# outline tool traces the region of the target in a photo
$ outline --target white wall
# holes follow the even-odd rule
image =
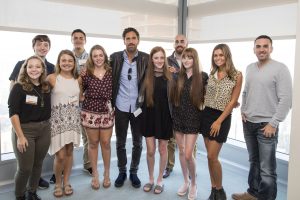
[[[231,40],[253,39],[259,35],[264,34],[271,35],[273,38],[285,36],[294,37],[296,33],[297,7],[297,3],[283,5],[263,8],[238,12],[208,16],[202,16],[198,14],[196,10],[192,10],[189,14],[188,34],[190,40],[202,42],[206,41]]]
[[[33,29],[38,31],[54,33],[57,32],[68,33],[74,29],[79,28],[86,30],[90,33],[106,35],[118,34],[118,37],[121,31],[120,20],[123,14],[122,12],[104,10],[93,8],[76,6],[49,2],[38,0],[1,0],[0,15],[0,28],[10,30],[15,28],[27,31]]]
[[[130,26],[136,27],[139,31],[142,39],[161,41],[171,41],[177,32],[176,6],[163,6],[157,9],[152,8],[160,4],[156,3],[149,3],[141,1],[138,5],[136,1],[128,1],[128,5],[122,1],[122,3],[127,5],[122,11],[117,0],[111,0],[111,8],[107,7],[109,2],[106,0],[102,8],[101,1],[96,2],[98,7],[93,7],[74,5],[68,1],[67,4],[43,0],[0,0],[0,30],[12,30],[34,32],[39,32],[49,34],[53,33],[62,34],[68,34],[73,30],[77,28],[81,28],[90,36],[117,38],[121,38],[121,34],[124,28]],[[151,12],[141,12],[141,10],[147,9]],[[116,10],[111,10],[114,5],[116,5]],[[105,7],[106,9],[101,9]]]
[[[293,101],[292,124],[291,128],[290,147],[289,171],[288,180],[288,200],[298,200],[300,196],[299,193],[299,189],[300,171],[299,173],[300,165],[300,160],[299,158],[300,148],[299,141],[300,143],[299,125],[298,125],[300,117],[300,103],[299,105],[300,97],[300,79],[295,77],[300,77],[300,67],[299,69],[300,61],[300,57],[296,56],[295,64],[295,68],[294,75]],[[300,12],[299,14],[300,8],[300,0],[298,2],[298,16],[296,44],[296,55],[300,55]]]

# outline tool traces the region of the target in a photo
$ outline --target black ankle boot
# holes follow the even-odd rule
[[[211,191],[209,198],[206,200],[215,200],[216,198],[215,197],[216,189],[217,188],[213,187],[212,186]]]
[[[227,199],[226,194],[223,188],[220,189],[215,191],[215,200],[226,200]]]
[[[36,193],[36,191],[32,192],[31,191],[27,191],[26,200],[42,200],[41,197],[39,197]]]

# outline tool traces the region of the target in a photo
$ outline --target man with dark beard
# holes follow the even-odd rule
[[[187,39],[184,35],[180,34],[175,37],[174,46],[175,51],[173,52],[171,56],[168,57],[168,63],[170,67],[170,71],[173,73],[178,73],[179,70],[181,65],[181,55],[184,49],[188,47],[188,43]]]
[[[134,28],[130,27],[125,29],[124,30],[122,36],[126,48],[125,50],[113,53],[110,57],[110,63],[112,68],[113,82],[112,103],[115,108],[115,121],[116,141],[116,145],[118,162],[119,174],[115,182],[115,187],[122,187],[127,177],[127,170],[126,166],[127,164],[126,143],[128,124],[130,123],[133,145],[132,152],[132,156],[130,168],[130,179],[133,187],[138,188],[142,185],[137,175],[142,149],[141,120],[141,109],[139,106],[139,94],[148,62],[149,55],[136,49],[139,43],[139,32]]]

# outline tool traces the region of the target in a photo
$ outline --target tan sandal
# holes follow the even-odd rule
[[[152,189],[154,185],[154,183],[147,183],[143,186],[143,190],[146,192],[150,192]]]
[[[154,188],[154,194],[161,194],[164,190],[164,184],[160,185],[156,185]]]
[[[98,177],[99,176],[93,176],[92,178],[91,185],[92,189],[97,190],[100,188],[100,183]]]
[[[63,195],[63,190],[61,186],[55,185],[53,195],[57,198],[64,196]]]
[[[70,184],[66,184],[68,185],[65,185],[63,189],[64,189],[64,193],[67,197],[68,196],[73,194],[73,189],[71,185]]]
[[[111,182],[109,177],[104,177],[103,184],[104,189],[105,188],[109,188],[111,186]]]

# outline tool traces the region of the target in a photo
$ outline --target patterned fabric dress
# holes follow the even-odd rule
[[[183,89],[180,100],[180,104],[178,107],[174,106],[173,109],[173,127],[174,131],[183,132],[181,133],[188,134],[198,134],[200,131],[202,116],[202,110],[200,110],[192,104],[192,102],[190,96],[190,89],[192,81],[193,75],[189,78],[186,77]],[[202,90],[206,90],[204,89],[207,83],[208,77],[208,75],[204,72],[202,72]]]
[[[80,91],[78,81],[74,79],[67,79],[58,74],[56,79],[56,83],[52,91],[51,98],[51,116],[50,120],[51,126],[51,142],[49,150],[49,154],[52,155],[59,151],[63,147],[67,144],[73,143],[74,146],[78,147],[80,143],[80,121],[79,98],[79,93]]]
[[[94,76],[91,76],[87,74],[86,70],[83,70],[80,75],[82,79],[82,85],[85,98],[82,105],[81,116],[81,122],[84,127],[93,128],[111,128],[114,124],[114,111],[111,104],[112,96],[112,75],[111,71],[107,71],[101,79]]]

